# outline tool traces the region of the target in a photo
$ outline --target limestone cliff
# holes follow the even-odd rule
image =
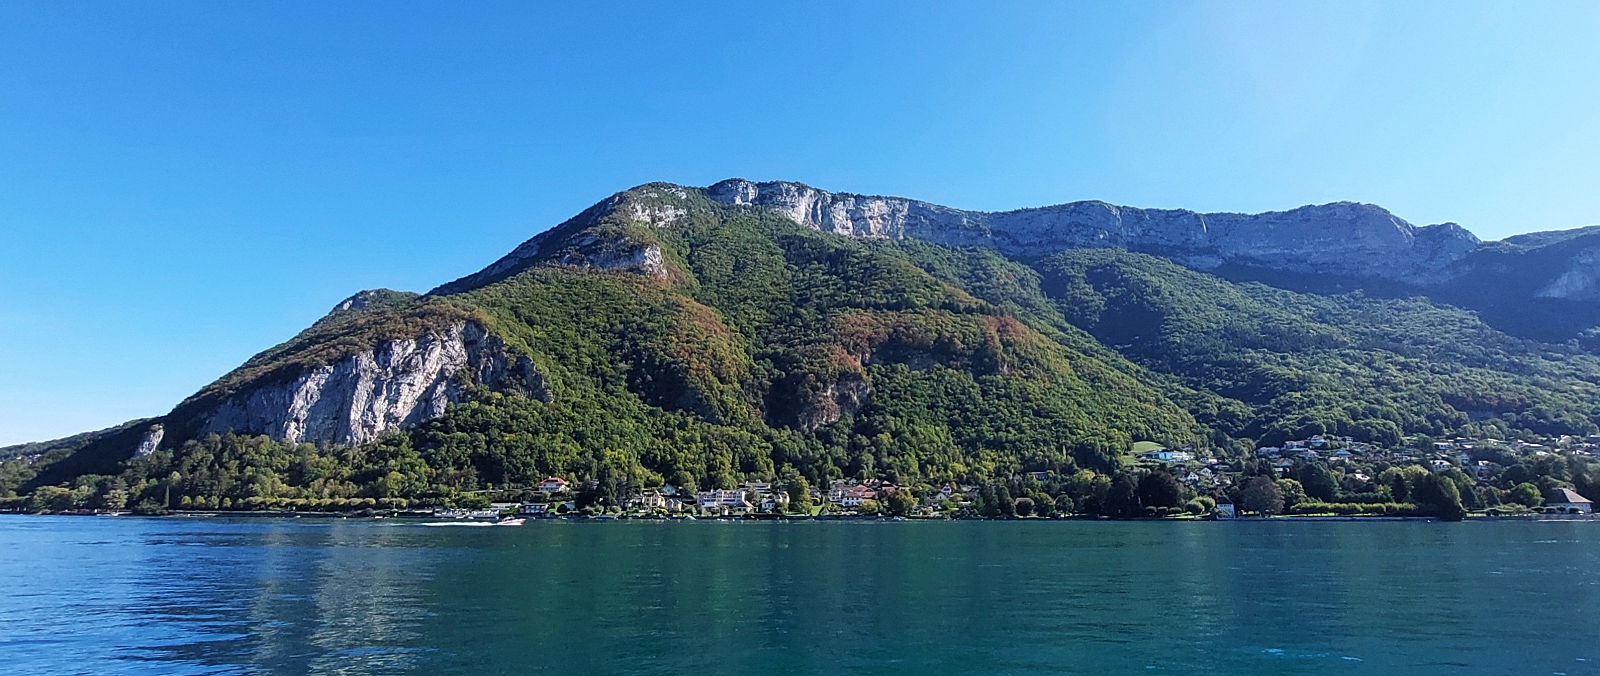
[[[1120,248],[1162,255],[1194,268],[1210,270],[1228,262],[1285,270],[1369,275],[1424,284],[1443,276],[1447,265],[1477,248],[1480,240],[1456,224],[1415,227],[1378,206],[1344,202],[1260,214],[1202,213],[1184,210],[1142,209],[1091,201],[997,213],[965,211],[908,199],[833,193],[790,182],[755,183],[732,178],[704,189],[706,197],[724,204],[769,207],[799,224],[827,232],[859,238],[921,239],[947,245],[991,247],[1012,256],[1037,257],[1072,248]]]
[[[550,398],[545,382],[527,357],[508,353],[505,344],[476,322],[460,321],[415,337],[385,341],[374,347],[304,373],[289,381],[261,385],[235,394],[206,416],[201,433],[230,431],[265,435],[287,441],[338,444],[353,444],[368,441],[393,428],[414,424],[442,414],[448,404],[460,401],[467,387],[473,384],[518,391],[541,400]]]
[[[135,457],[141,457],[149,455],[158,449],[164,436],[164,426],[160,424],[156,424],[149,427],[135,452]]]

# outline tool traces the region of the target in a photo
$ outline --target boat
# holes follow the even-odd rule
[[[525,518],[505,518],[496,522],[494,525],[499,526],[521,526],[525,523]]]

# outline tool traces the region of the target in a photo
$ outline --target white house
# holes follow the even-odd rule
[[[568,482],[561,478],[552,476],[545,479],[536,485],[536,490],[547,493],[557,493],[567,491],[569,486]]]
[[[660,490],[647,490],[634,497],[631,502],[635,505],[645,510],[667,509],[667,497]]]
[[[771,512],[783,508],[789,504],[790,498],[786,492],[780,491],[773,491],[761,495],[760,510],[764,512]]]
[[[863,485],[855,484],[849,485],[835,486],[830,492],[828,500],[847,508],[859,506],[863,500],[874,499],[878,496],[875,490]]]
[[[748,511],[751,507],[745,496],[745,490],[716,490],[697,493],[697,504],[702,509],[736,511]]]

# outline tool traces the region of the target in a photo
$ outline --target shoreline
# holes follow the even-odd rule
[[[955,518],[918,516],[914,517],[843,515],[794,516],[788,515],[735,515],[713,516],[687,515],[663,516],[603,515],[515,516],[530,521],[710,521],[731,522],[757,521],[1000,521],[1023,522],[1244,522],[1255,523],[1291,521],[1352,522],[1441,521],[1435,516],[1349,515],[1275,515],[1266,517],[1216,518],[1141,517],[1130,519],[1115,519],[1093,516],[1076,516],[1060,518],[973,517]],[[450,517],[431,513],[374,511],[370,513],[346,512],[194,510],[176,511],[160,514],[135,514],[130,510],[101,510],[97,511],[42,512],[0,511],[0,515],[167,518],[240,518],[397,520],[410,521],[428,520],[467,523],[494,523],[497,519],[477,517]],[[1517,521],[1542,522],[1573,522],[1600,521],[1600,514],[1522,514],[1518,515],[1470,515],[1461,522]]]

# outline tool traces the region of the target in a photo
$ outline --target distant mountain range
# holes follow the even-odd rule
[[[832,193],[796,183],[730,180],[704,188],[651,183],[619,193],[523,243],[485,269],[421,295],[383,290],[358,292],[296,338],[261,353],[159,417],[62,440],[0,449],[0,457],[29,457],[0,476],[0,491],[57,483],[85,474],[116,474],[133,457],[184,452],[186,443],[229,432],[327,446],[404,448],[423,462],[438,489],[529,483],[549,474],[581,475],[609,462],[705,486],[790,468],[813,477],[872,474],[907,478],[1114,466],[1135,440],[1242,453],[1258,443],[1325,432],[1392,445],[1411,433],[1593,434],[1600,422],[1600,227],[1482,241],[1454,223],[1417,227],[1374,205],[1338,203],[1253,215],[1141,209],[1090,201],[1000,213],[965,211],[907,199]]]

